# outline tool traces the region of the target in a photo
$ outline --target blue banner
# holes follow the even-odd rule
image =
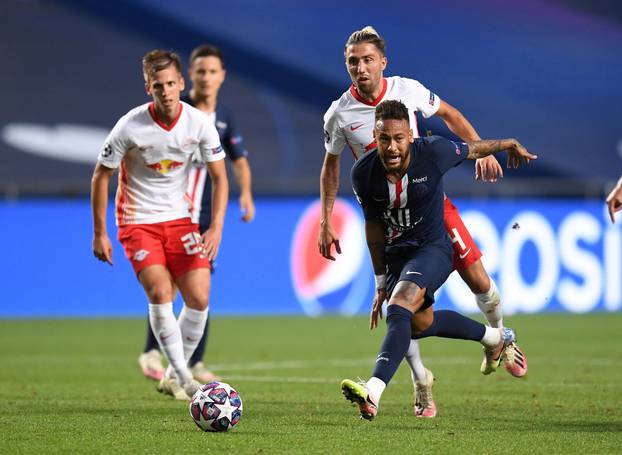
[[[229,206],[222,244],[212,285],[210,312],[223,315],[304,314],[315,316],[328,313],[353,314],[369,311],[373,294],[373,277],[359,208],[354,200],[338,200],[335,206],[333,223],[339,235],[342,251],[335,262],[325,260],[318,254],[319,201],[308,198],[294,199],[261,199],[257,201],[257,218],[251,225],[241,222],[236,204]],[[620,223],[610,224],[602,201],[521,199],[514,201],[487,201],[455,200],[465,222],[484,254],[482,261],[502,292],[505,314],[565,311],[580,313],[594,311],[620,311],[622,304],[622,235]],[[146,314],[147,300],[116,238],[112,209],[109,214],[109,230],[113,243],[114,267],[98,262],[91,252],[92,233],[90,207],[87,200],[43,200],[0,204],[1,233],[5,243],[1,268],[6,285],[0,317],[131,316]],[[477,312],[473,296],[455,272],[437,294],[437,308],[454,308],[463,312]]]

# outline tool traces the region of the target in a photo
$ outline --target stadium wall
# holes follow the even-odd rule
[[[317,315],[335,313],[349,315],[368,311],[372,297],[373,277],[363,235],[363,221],[355,200],[338,200],[335,209],[335,223],[340,234],[343,253],[335,262],[324,261],[317,252],[319,202],[313,198],[258,199],[256,220],[250,224],[241,223],[236,203],[230,205],[221,249],[213,279],[211,310],[216,315]],[[517,200],[455,200],[464,219],[484,254],[483,261],[501,289],[507,313],[620,311],[622,307],[622,235],[620,223],[611,225],[602,200],[563,200],[521,199]],[[143,316],[146,312],[145,298],[117,239],[113,238],[114,267],[95,261],[91,249],[90,207],[87,200],[48,200],[0,202],[1,233],[4,240],[2,274],[5,280],[5,297],[0,308],[0,318]],[[437,296],[437,308],[454,308],[464,312],[476,312],[477,308],[469,291],[454,272]],[[109,232],[115,235],[112,207],[109,214]]]

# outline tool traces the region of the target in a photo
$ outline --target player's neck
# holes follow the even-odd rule
[[[368,92],[364,92],[360,90],[357,86],[354,87],[358,95],[363,99],[371,103],[375,102],[383,91],[383,85],[382,80],[372,91]]]
[[[189,94],[191,100],[196,108],[202,111],[207,113],[211,113],[215,112],[217,104],[217,95],[213,96],[199,96],[193,88]]]
[[[177,105],[170,110],[166,110],[164,107],[160,106],[156,103],[154,103],[154,109],[157,120],[166,125],[170,125],[174,123],[179,116],[181,108],[181,103],[178,101]]]

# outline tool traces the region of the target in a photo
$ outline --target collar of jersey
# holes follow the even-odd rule
[[[386,78],[383,78],[383,88],[381,92],[377,98],[371,102],[361,97],[352,83],[350,87],[350,92],[355,99],[360,102],[364,104],[372,106],[376,106],[382,99],[386,93],[387,89],[387,82]]]
[[[155,102],[150,102],[148,109],[150,114],[153,120],[156,124],[162,128],[167,131],[171,131],[177,123],[182,114],[183,108],[183,103],[180,102],[180,108],[178,114],[174,120],[168,125],[158,118],[155,108]]]

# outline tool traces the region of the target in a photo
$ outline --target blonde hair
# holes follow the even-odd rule
[[[181,62],[179,56],[175,52],[157,49],[149,52],[142,58],[143,71],[143,75],[146,82],[148,82],[151,76],[157,72],[167,68],[173,65],[181,75]]]
[[[356,31],[351,34],[346,43],[344,47],[344,54],[345,56],[348,46],[365,42],[373,44],[380,52],[382,56],[386,56],[385,45],[384,40],[373,27],[368,25],[362,29]]]

